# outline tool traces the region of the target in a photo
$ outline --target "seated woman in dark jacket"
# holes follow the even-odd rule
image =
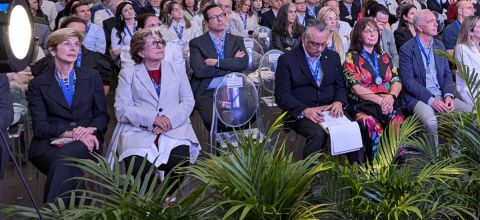
[[[398,51],[402,45],[409,40],[415,36],[417,35],[413,26],[413,18],[417,10],[415,6],[410,4],[405,4],[401,6],[399,18],[400,19],[398,29],[394,31],[394,36],[397,49]]]
[[[303,31],[302,26],[297,22],[296,17],[296,7],[294,3],[290,3],[284,5],[280,8],[274,23],[272,30],[272,40],[273,48],[284,51],[289,51],[296,48],[300,45],[300,37]]]
[[[84,37],[82,33],[69,28],[64,28],[54,32],[48,37],[47,47],[54,61],[54,70],[45,67],[45,71],[30,81],[28,95],[34,134],[29,152],[29,159],[39,170],[47,176],[44,195],[44,202],[52,202],[57,197],[78,187],[78,181],[71,179],[83,175],[82,171],[78,168],[66,164],[70,162],[62,160],[66,157],[85,159],[91,158],[90,152],[95,151],[101,152],[101,148],[108,121],[107,107],[100,74],[95,70],[75,67],[75,63]]]

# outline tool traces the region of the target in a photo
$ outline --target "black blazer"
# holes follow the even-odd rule
[[[10,88],[8,79],[6,74],[0,74],[0,129],[4,136],[7,142],[9,141],[8,136],[7,128],[10,126],[13,121],[14,114],[10,92]],[[2,178],[5,172],[6,165],[8,160],[8,154],[3,145],[3,141],[0,140],[0,178]]]
[[[103,27],[106,39],[106,51],[105,55],[109,56],[110,55],[109,50],[111,47],[111,33],[113,29],[114,28],[116,23],[116,19],[114,16],[103,21]]]
[[[242,58],[234,58],[236,51],[246,51],[243,41],[243,38],[227,33],[225,38],[224,59],[220,60],[220,64],[219,67],[206,66],[204,59],[211,58],[217,59],[217,53],[208,31],[207,33],[191,40],[189,44],[190,50],[190,64],[193,71],[193,75],[191,81],[192,91],[195,97],[204,93],[213,78],[224,76],[230,72],[240,72],[246,69],[248,64],[248,55],[246,55]]]
[[[339,1],[340,16],[340,20],[344,21],[350,24],[351,27],[353,27],[357,18],[359,11],[360,13],[361,7],[354,2],[352,4],[351,11],[352,15],[352,19],[346,17],[350,15],[349,14],[347,8],[342,1]]]
[[[300,44],[300,39],[296,37],[292,37],[288,35],[285,36],[272,32],[272,41],[273,49],[277,49],[283,51],[285,51],[285,48],[289,47],[292,49],[296,49]]]
[[[395,43],[396,43],[397,51],[399,51],[401,46],[409,40],[413,38],[413,34],[412,34],[407,26],[400,26],[396,29],[394,33]]]
[[[107,112],[106,101],[100,76],[97,71],[92,69],[76,68],[76,79],[75,90],[72,109],[69,107],[66,101],[53,72],[45,72],[30,81],[28,97],[33,125],[33,136],[29,153],[29,158],[32,159],[41,155],[51,147],[50,143],[50,139],[59,137],[64,132],[79,126],[88,127],[97,127],[96,135],[99,142],[103,142],[103,136],[106,130],[109,118]]]
[[[269,28],[272,29],[274,22],[276,16],[275,15],[271,9],[262,14],[260,20],[261,20],[260,25],[260,26],[264,26]]]
[[[443,13],[443,9],[448,9],[448,5],[449,5],[448,1],[445,1],[445,3],[441,5],[436,1],[438,0],[427,0],[427,8],[433,11],[435,11],[441,14]]]
[[[309,68],[303,46],[301,46],[296,49],[284,54],[279,57],[278,64],[275,74],[275,100],[277,104],[283,111],[288,111],[295,119],[307,108],[331,104],[336,101],[341,101],[345,107],[347,101],[347,93],[342,65],[338,54],[334,51],[327,49],[321,54],[321,66],[323,77],[320,87],[317,85]]]
[[[88,49],[82,46],[82,59],[81,68],[87,68],[96,70],[100,75],[102,79],[103,85],[111,85],[114,64],[112,59],[105,55],[98,52],[88,50]],[[53,73],[55,69],[53,57],[48,54],[47,56],[39,60],[31,66],[32,75],[36,77],[43,73]]]

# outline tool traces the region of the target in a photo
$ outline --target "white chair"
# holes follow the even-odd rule
[[[210,131],[210,136],[211,152],[214,152],[214,148],[218,142],[221,147],[226,148],[228,142],[234,146],[238,146],[238,142],[237,135],[243,135],[248,136],[252,135],[256,138],[263,139],[263,127],[262,118],[260,114],[260,108],[257,89],[253,83],[244,75],[240,73],[230,73],[225,76],[220,84],[215,90],[213,98],[213,106],[212,123]],[[248,129],[219,133],[217,133],[217,126],[219,122],[228,127],[235,129],[240,129],[242,126],[247,125],[252,126],[251,121],[254,116],[256,117],[256,128],[248,128]]]
[[[257,37],[256,35],[256,40],[259,42],[262,47],[264,51],[268,51],[272,49],[272,31],[270,28],[262,26],[261,25],[258,29],[257,27],[256,33],[258,33]]]
[[[275,73],[277,66],[278,62],[278,58],[284,53],[279,50],[270,50],[263,56],[261,62],[259,70],[257,70],[259,79],[258,81],[260,85],[259,89],[262,102],[269,107],[273,107],[277,106],[275,102],[274,96],[275,84]]]
[[[243,71],[245,74],[249,74],[257,70],[260,64],[261,59],[264,54],[263,48],[262,47],[255,39],[251,38],[244,38],[244,43],[248,57],[248,63],[247,68]]]

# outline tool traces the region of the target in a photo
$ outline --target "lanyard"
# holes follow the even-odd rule
[[[180,39],[178,40],[182,40],[184,28],[183,25],[176,25],[173,27],[175,32],[176,33],[178,38]]]
[[[351,8],[353,5],[349,7],[346,6],[347,12],[349,15],[350,16],[352,16],[352,13]]]
[[[160,93],[160,84],[158,84],[151,78],[150,78],[155,89],[158,96]]]
[[[78,67],[80,67],[82,62],[82,53],[81,48],[77,56],[76,65]]]
[[[378,59],[376,51],[373,51],[374,62],[371,61],[370,57],[367,52],[363,49],[362,51],[362,55],[367,61],[374,71],[375,75],[375,83],[378,85],[382,83],[382,80],[380,76],[380,72],[378,64]]]
[[[90,29],[91,25],[90,21],[89,23],[88,21],[85,33],[85,37],[87,35]]]
[[[248,23],[247,19],[247,15],[246,13],[244,18],[242,15],[242,13],[239,13],[241,19],[245,30],[246,28],[247,30],[247,21]]]
[[[308,11],[309,15],[315,18],[316,18],[315,9],[315,7],[309,7],[307,6]]]
[[[125,28],[124,28],[131,38],[134,32],[135,34],[136,30],[136,22],[135,20],[133,28],[133,32],[129,29],[127,24],[125,24]]]
[[[221,39],[221,43],[220,46],[217,42],[216,37],[212,35],[214,39],[212,39],[216,50],[217,54],[219,60],[224,58],[224,54],[225,38],[226,35],[225,32]]]
[[[110,16],[112,16],[112,14],[110,10],[108,9],[106,9],[106,13]]]
[[[419,39],[417,35],[415,38],[418,45],[422,53],[422,54],[425,58],[426,59],[427,69],[429,69],[430,61],[430,56],[432,48],[432,47],[429,48],[428,55],[425,50],[425,49]]]
[[[61,77],[59,72],[56,70],[55,69],[56,74],[57,82],[58,80],[61,89],[64,95],[65,99],[70,107],[72,106],[73,101],[75,78],[75,74],[76,74],[74,69],[72,69],[69,75],[68,87],[64,81]]]
[[[320,57],[317,59],[315,69],[313,67],[313,63],[307,56],[309,68],[312,73],[312,75],[314,79],[318,86],[319,86],[320,82],[319,76],[320,70],[320,62],[321,58]]]

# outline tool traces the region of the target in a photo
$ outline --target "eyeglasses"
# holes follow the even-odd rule
[[[317,48],[323,48],[327,46],[327,42],[321,43],[309,41],[308,42],[312,47]]]
[[[370,34],[377,34],[378,35],[379,34],[379,30],[377,29],[365,29],[364,28],[363,33]]]
[[[295,4],[301,5],[305,5],[306,4],[305,0],[304,2],[296,2]]]
[[[207,18],[210,20],[215,19],[215,20],[219,20],[221,18],[225,18],[226,16],[226,14],[224,13],[222,13],[217,15],[213,15]]]
[[[151,41],[146,43],[146,46],[147,44],[150,48],[155,49],[160,49],[164,48],[165,44],[165,42],[162,38],[162,40],[156,41]]]
[[[79,42],[78,41],[73,43],[69,41],[64,41],[60,43],[61,46],[67,48],[77,48],[81,47],[81,43]]]

